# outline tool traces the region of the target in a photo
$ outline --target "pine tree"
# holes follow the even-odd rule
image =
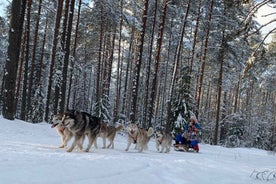
[[[20,49],[24,18],[25,7],[26,1],[24,0],[13,0],[12,2],[11,11],[11,15],[9,37],[9,44],[7,54],[8,52],[8,57],[6,61],[5,69],[5,73],[3,81],[4,81],[3,98],[3,117],[7,119],[13,120],[15,117],[16,110],[15,103],[15,92],[17,72],[19,60]]]

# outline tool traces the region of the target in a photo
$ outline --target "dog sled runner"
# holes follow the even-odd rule
[[[172,145],[174,146],[174,150],[176,151],[189,152],[193,152],[198,153],[199,151],[193,148],[188,146],[189,145],[177,144]]]

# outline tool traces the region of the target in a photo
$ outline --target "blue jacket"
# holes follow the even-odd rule
[[[197,121],[197,124],[196,122],[194,126],[199,130],[201,130],[201,127],[199,123]],[[184,128],[185,132],[187,129],[188,131],[189,123],[185,123]]]

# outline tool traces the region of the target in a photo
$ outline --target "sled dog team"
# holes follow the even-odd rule
[[[65,148],[69,140],[74,137],[72,144],[67,150],[67,152],[71,152],[77,147],[81,150],[88,152],[93,144],[98,149],[97,142],[97,137],[101,137],[103,140],[103,148],[114,148],[114,139],[117,132],[124,128],[123,125],[116,126],[107,125],[106,123],[102,122],[100,118],[91,115],[85,112],[81,112],[73,110],[69,110],[64,113],[52,116],[52,128],[55,127],[58,133],[61,137],[61,144],[58,148]],[[134,123],[127,124],[126,130],[128,134],[127,145],[125,151],[129,150],[131,144],[136,144],[136,149],[140,152],[147,149],[150,138],[154,133],[152,126],[147,130],[140,128]],[[158,152],[169,152],[172,144],[172,137],[168,134],[162,131],[156,131],[155,134],[156,148]],[[88,144],[87,148],[83,148],[83,143],[86,136],[88,139]],[[109,143],[106,147],[106,139],[109,139]]]

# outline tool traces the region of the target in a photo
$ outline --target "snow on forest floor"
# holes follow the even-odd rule
[[[96,184],[100,183],[107,184],[146,184],[150,183],[167,184],[245,184],[269,184],[276,183],[276,155],[263,150],[244,148],[226,148],[219,146],[213,146],[205,144],[200,144],[200,153],[177,152],[172,149],[170,153],[159,153],[156,151],[154,139],[152,138],[149,144],[149,149],[140,154],[135,150],[133,144],[128,152],[124,151],[127,143],[127,137],[122,134],[118,134],[115,138],[115,149],[98,149],[92,148],[89,153],[82,152],[75,150],[69,154],[63,149],[57,148],[60,144],[60,136],[47,123],[31,124],[19,120],[11,121],[7,120],[0,117],[0,182],[6,184],[64,184]],[[98,138],[98,146],[102,146],[102,139]]]

